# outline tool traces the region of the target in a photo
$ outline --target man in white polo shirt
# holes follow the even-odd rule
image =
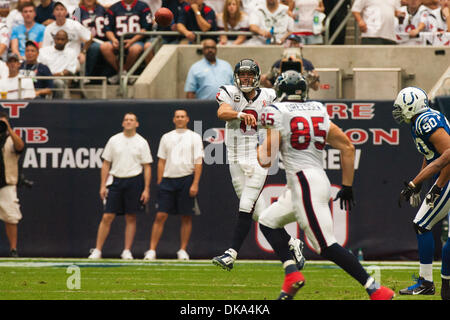
[[[148,143],[143,137],[136,132],[139,123],[136,115],[132,113],[126,113],[123,120],[123,132],[116,134],[109,139],[102,154],[103,162],[101,174],[100,196],[103,201],[106,200],[103,216],[98,229],[96,247],[91,253],[89,259],[99,259],[103,256],[101,251],[104,243],[109,233],[111,225],[116,215],[125,215],[126,226],[125,229],[125,246],[120,258],[128,260],[133,259],[131,250],[136,230],[136,214],[143,212],[143,207],[148,201],[150,197],[151,165],[153,161]],[[110,174],[113,178],[113,182],[107,187],[107,181]]]
[[[159,186],[158,193],[158,211],[153,224],[149,250],[145,254],[144,260],[152,260],[156,259],[156,249],[164,228],[164,224],[167,219],[169,214],[181,215],[180,244],[180,249],[177,253],[178,260],[189,260],[189,256],[186,250],[190,237],[192,228],[192,217],[196,212],[196,197],[198,193],[200,176],[202,171],[203,147],[202,139],[200,135],[187,128],[189,117],[186,110],[182,109],[177,109],[174,114],[173,121],[175,125],[175,129],[163,135],[161,139],[158,151],[158,157],[157,182]]]
[[[21,63],[17,54],[11,53],[8,56],[6,64],[8,71],[8,75],[6,75],[6,71],[0,71],[1,75],[0,82],[0,99],[4,100],[6,99],[10,100],[27,99],[34,99],[36,95],[33,82],[31,78],[23,77],[19,77],[19,71]]]

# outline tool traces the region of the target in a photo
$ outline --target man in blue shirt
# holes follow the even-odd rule
[[[21,11],[22,15],[24,19],[24,24],[17,26],[12,29],[11,40],[11,51],[19,56],[21,60],[24,60],[26,42],[30,40],[37,42],[41,46],[43,40],[45,28],[44,26],[40,24],[35,22],[36,13],[35,6],[33,2],[28,2],[22,6]]]
[[[203,42],[203,47],[202,51],[205,58],[193,64],[189,70],[185,84],[184,90],[188,99],[215,99],[215,98],[220,86],[233,84],[233,70],[230,64],[223,60],[216,58],[217,50],[216,41],[212,39],[205,39]]]

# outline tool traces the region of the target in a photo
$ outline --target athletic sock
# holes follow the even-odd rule
[[[251,213],[239,212],[238,217],[238,219],[233,234],[231,248],[232,248],[237,252],[239,251],[244,241],[250,230],[253,221]]]
[[[433,235],[431,231],[429,231],[416,235],[418,244],[419,259],[420,263],[420,268],[419,275],[428,281],[433,281],[432,265],[434,256],[434,239]]]
[[[274,229],[265,226],[260,224],[260,228],[265,237],[272,247],[279,259],[284,263],[289,260],[292,260],[292,255],[289,249],[288,242],[291,237],[287,233],[284,228]]]
[[[297,272],[298,270],[296,266],[295,261],[291,260],[288,260],[283,263],[283,267],[286,275],[290,274],[294,272]]]
[[[373,293],[380,288],[380,284],[375,281],[374,278],[370,277],[369,278],[364,286],[364,287],[369,295],[369,296]]]
[[[335,263],[339,266],[351,276],[355,279],[364,287],[370,277],[354,255],[340,245],[336,243],[321,251],[321,256]]]
[[[423,278],[427,281],[429,281],[433,282],[433,273],[432,264],[424,264],[420,263],[419,268],[419,276]]]
[[[431,231],[430,231],[425,232],[420,234],[417,234],[416,237],[418,242],[419,260],[421,264],[431,264],[433,263],[434,251],[434,240],[433,235]]]
[[[447,240],[445,244],[442,249],[442,261],[441,274],[445,276],[450,278],[450,238],[447,238]]]

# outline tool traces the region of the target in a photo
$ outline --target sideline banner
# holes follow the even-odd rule
[[[224,140],[224,122],[216,118],[217,105],[215,101],[167,100],[74,100],[68,101],[40,101],[0,102],[2,110],[9,112],[11,125],[27,144],[21,159],[25,176],[34,183],[33,188],[20,187],[19,194],[23,218],[19,225],[18,251],[21,256],[62,257],[87,257],[91,248],[95,247],[96,236],[103,209],[99,196],[101,154],[108,138],[121,131],[122,116],[128,111],[137,114],[140,125],[138,132],[149,141],[154,162],[152,168],[151,199],[144,214],[139,216],[133,251],[135,258],[141,258],[149,247],[151,227],[155,216],[157,151],[161,135],[173,129],[172,117],[175,108],[186,108],[190,117],[189,128],[200,134],[204,140],[205,156],[198,200],[201,214],[194,217],[192,234],[188,249],[192,258],[210,259],[228,249],[238,208],[238,200],[233,189],[227,164]],[[352,251],[362,250],[366,259],[415,259],[417,255],[416,239],[411,223],[416,211],[407,205],[398,209],[397,200],[404,182],[412,178],[421,166],[421,158],[415,149],[407,125],[398,126],[391,117],[392,101],[333,101],[325,103],[331,118],[351,138],[357,150],[355,163],[357,167],[354,186],[356,206],[350,213],[341,210],[338,203],[330,201],[337,241]],[[170,216],[157,249],[157,258],[176,258],[180,240],[179,236],[180,217]],[[264,258],[277,259],[255,223],[239,254],[242,259]],[[124,218],[116,217],[103,250],[104,257],[119,257],[124,245]],[[339,189],[341,178],[339,153],[335,150],[327,148],[324,154],[324,165],[333,188],[333,196]],[[262,195],[268,206],[282,192],[285,179],[283,170],[273,170]],[[0,228],[0,255],[7,255],[9,249],[4,231]],[[287,227],[289,232],[304,238],[295,223]],[[317,258],[307,242],[307,258]]]

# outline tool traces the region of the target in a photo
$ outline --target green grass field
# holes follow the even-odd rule
[[[94,261],[83,259],[0,259],[0,300],[7,300],[273,300],[278,296],[284,276],[279,261],[238,261],[231,272],[225,271],[204,260],[194,260],[187,262],[180,262],[176,260],[164,260],[152,262],[137,260],[127,262],[117,259]],[[369,300],[365,290],[353,279],[333,264],[320,261],[308,261],[303,272],[307,283],[296,296],[296,300]],[[412,284],[411,275],[418,272],[418,263],[374,262],[363,262],[366,269],[375,267],[374,277],[378,276],[382,284],[393,289],[396,293],[395,300],[440,300],[440,263],[434,263],[434,276],[437,293],[433,296],[399,296],[398,290]],[[77,266],[75,273],[69,266]]]

